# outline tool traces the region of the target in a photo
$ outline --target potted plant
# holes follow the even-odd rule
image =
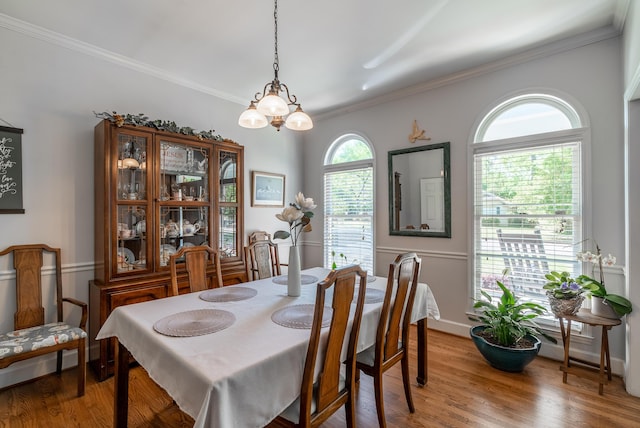
[[[591,284],[581,284],[579,279],[571,278],[569,272],[561,272],[553,271],[545,275],[548,282],[542,288],[548,291],[546,293],[548,297],[552,311],[558,318],[566,315],[574,315],[580,308],[587,292],[591,291]]]
[[[581,275],[575,280],[584,287],[588,287],[590,291],[590,295],[592,299],[592,308],[591,310],[594,315],[603,316],[609,318],[619,318],[632,312],[632,303],[626,298],[619,295],[607,292],[604,283],[604,273],[603,266],[613,266],[616,262],[616,258],[610,254],[606,256],[602,256],[600,248],[596,242],[596,253],[594,254],[589,251],[577,253],[578,260],[592,264],[592,277],[585,275]],[[599,268],[600,280],[598,281],[593,278],[596,264]]]
[[[500,370],[511,372],[521,372],[537,355],[541,346],[541,342],[537,336],[541,336],[553,343],[557,343],[556,339],[547,334],[535,323],[534,318],[543,314],[547,311],[543,306],[532,302],[520,302],[510,290],[501,281],[495,281],[502,291],[501,299],[495,303],[490,295],[484,291],[480,291],[484,299],[476,301],[473,307],[481,312],[477,315],[468,317],[473,321],[482,323],[470,329],[470,334],[477,348],[491,366]]]

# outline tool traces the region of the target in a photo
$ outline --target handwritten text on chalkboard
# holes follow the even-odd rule
[[[17,191],[17,183],[11,173],[11,169],[16,165],[16,162],[12,160],[12,153],[15,147],[12,144],[12,138],[2,138],[0,141],[0,199],[6,194],[16,195]]]

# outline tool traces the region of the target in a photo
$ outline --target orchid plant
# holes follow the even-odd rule
[[[599,245],[595,242],[596,252],[594,253],[588,251],[576,253],[578,260],[592,264],[592,276],[582,275],[575,279],[584,287],[589,287],[591,296],[600,297],[615,310],[616,313],[621,316],[632,312],[632,304],[628,299],[622,296],[608,293],[604,284],[604,266],[610,267],[616,264],[616,258],[610,254],[603,256]],[[599,272],[599,282],[594,278],[596,265],[598,266]]]
[[[275,215],[278,219],[289,224],[289,231],[279,230],[274,233],[274,239],[286,239],[290,237],[293,246],[297,246],[301,232],[310,232],[312,229],[310,222],[314,214],[312,210],[317,207],[312,198],[306,198],[301,191],[295,196],[295,202],[284,208],[282,212]]]

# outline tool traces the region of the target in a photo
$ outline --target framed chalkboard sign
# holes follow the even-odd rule
[[[17,128],[0,126],[0,214],[20,214],[25,212],[23,207],[22,168],[21,136],[24,130]]]

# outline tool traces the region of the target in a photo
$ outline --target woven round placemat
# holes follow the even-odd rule
[[[199,309],[172,314],[157,321],[153,327],[157,332],[167,336],[180,337],[187,337],[203,335],[213,333],[224,329],[232,325],[236,319],[234,314],[227,311],[215,309]]]
[[[301,285],[317,283],[319,279],[313,275],[301,274]],[[287,285],[288,277],[287,275],[282,275],[273,278],[273,282],[277,284],[283,285]]]
[[[203,291],[199,296],[200,299],[210,302],[226,302],[246,300],[257,295],[257,290],[252,288],[242,287],[237,286],[235,287],[225,287]]]
[[[371,304],[383,302],[385,294],[386,293],[382,290],[371,288],[367,288],[365,292],[365,304]],[[356,299],[354,299],[354,304],[356,301]]]
[[[311,304],[302,304],[300,305],[293,305],[282,308],[273,313],[271,318],[273,322],[282,326],[290,328],[303,329],[309,329],[312,327],[315,305]],[[326,327],[329,326],[331,320],[333,309],[325,306],[323,316],[322,327]]]

